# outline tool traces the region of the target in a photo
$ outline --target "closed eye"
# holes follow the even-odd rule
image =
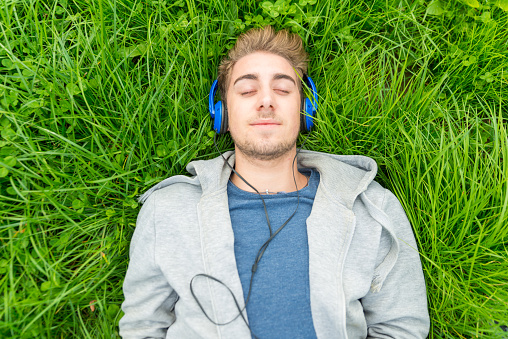
[[[285,94],[289,94],[290,92],[286,90],[280,89],[275,89],[275,91],[277,91],[279,93]]]

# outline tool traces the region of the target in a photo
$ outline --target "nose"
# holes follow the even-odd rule
[[[271,89],[267,87],[259,90],[259,95],[258,110],[271,110],[275,108],[275,107],[274,93],[272,93]]]

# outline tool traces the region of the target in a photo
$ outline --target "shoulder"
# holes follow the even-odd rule
[[[361,199],[365,204],[365,200],[367,200],[375,206],[379,210],[386,214],[391,218],[400,219],[407,219],[405,211],[401,203],[396,195],[390,190],[385,188],[376,181],[372,181],[369,185],[364,193],[363,193],[366,198]]]
[[[158,214],[162,212],[166,213],[170,211],[180,213],[185,211],[192,206],[195,206],[199,201],[202,195],[201,187],[192,183],[177,181],[149,191],[142,196],[143,208],[153,209],[154,213]]]
[[[231,152],[226,152],[223,156],[208,160],[198,160],[190,162],[186,168],[188,172],[192,176],[178,175],[169,177],[150,188],[138,198],[139,202],[143,203],[156,191],[160,191],[163,193],[158,194],[159,199],[172,199],[184,196],[187,194],[193,196],[197,194],[202,195],[213,193],[219,190],[224,189],[231,172],[229,168],[223,163],[226,159],[233,167],[234,161],[234,154]]]
[[[138,198],[139,202],[144,204],[148,201],[150,197],[154,196],[157,201],[171,200],[184,194],[201,194],[201,188],[199,180],[196,176],[190,177],[182,175],[176,175],[167,178],[155,185],[150,188]],[[153,194],[157,192],[157,194]]]
[[[365,194],[371,202],[375,204],[378,208],[388,213],[394,211],[403,212],[404,210],[401,203],[396,195],[390,190],[384,187],[376,181],[372,181],[365,192]]]
[[[372,181],[367,187],[367,188],[364,193],[370,201],[376,205],[377,207],[382,208],[383,205],[387,196],[387,195],[392,194],[389,190],[385,188],[380,184],[376,181]]]

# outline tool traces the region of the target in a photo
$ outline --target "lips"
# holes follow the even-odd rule
[[[268,126],[277,125],[281,125],[281,123],[273,119],[259,119],[254,121],[249,125],[258,126]]]

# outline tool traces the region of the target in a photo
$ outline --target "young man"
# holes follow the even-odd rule
[[[249,31],[241,36],[220,67],[218,80],[223,104],[219,130],[230,132],[236,149],[212,160],[191,162],[187,168],[193,177],[179,176],[168,178],[151,189],[140,198],[145,202],[140,212],[130,250],[130,262],[124,284],[125,301],[122,305],[125,315],[120,322],[120,334],[125,338],[360,338],[425,338],[429,325],[424,278],[412,229],[397,198],[374,181],[377,167],[372,159],[362,156],[343,156],[304,151],[297,153],[296,142],[302,123],[303,98],[302,79],[306,79],[307,57],[300,38],[285,31],[275,32],[268,27]],[[220,112],[214,112],[216,121]]]

